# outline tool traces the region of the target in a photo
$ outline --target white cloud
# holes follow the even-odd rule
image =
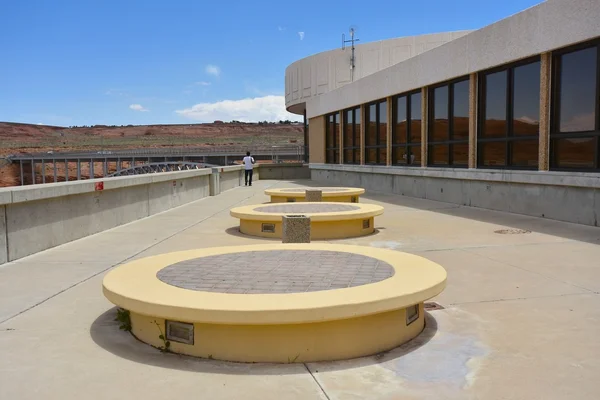
[[[299,37],[301,41],[304,39],[305,33],[303,32],[298,32]]]
[[[120,89],[108,89],[105,93],[106,95],[113,96],[125,96],[129,94],[125,91]]]
[[[203,86],[207,86],[211,85],[211,82],[201,81],[197,82],[194,83],[197,85]]]
[[[132,104],[128,107],[132,110],[143,112],[146,112],[150,110],[146,109],[141,105],[139,104]]]
[[[207,65],[205,69],[205,72],[210,75],[212,75],[216,77],[219,77],[221,72],[220,68],[218,66],[214,65]]]
[[[186,109],[176,111],[177,114],[187,118],[203,122],[212,122],[216,120],[228,121],[235,120],[246,122],[270,121],[271,122],[282,120],[302,121],[302,117],[288,112],[285,108],[285,100],[284,96],[272,95],[267,96],[237,100],[227,100],[211,103],[200,103]]]

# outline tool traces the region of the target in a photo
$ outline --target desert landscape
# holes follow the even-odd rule
[[[201,124],[126,126],[112,126],[100,125],[76,127],[66,127],[0,122],[0,187],[19,185],[19,167],[8,162],[5,157],[23,154],[53,152],[115,150],[120,149],[210,147],[239,146],[265,146],[293,144],[303,145],[303,125],[286,121],[280,123],[263,123],[220,122]],[[70,176],[75,173],[75,165],[69,167]],[[86,169],[82,174],[90,174]]]

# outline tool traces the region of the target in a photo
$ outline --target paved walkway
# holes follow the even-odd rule
[[[600,280],[600,229],[404,197],[367,193],[360,201],[385,206],[385,215],[375,218],[377,233],[366,237],[331,242],[390,248],[418,254],[443,265],[449,273],[448,288],[434,300],[446,308],[429,313],[426,330],[415,340],[386,354],[343,362],[277,365],[227,363],[159,353],[118,329],[114,308],[101,294],[101,282],[105,272],[116,265],[145,256],[200,247],[260,243],[271,240],[241,236],[235,228],[239,221],[229,216],[230,207],[268,202],[262,191],[268,187],[290,187],[290,182],[258,181],[251,187],[241,187],[173,210],[7,264],[0,267],[0,399],[127,399],[131,398],[282,399],[386,399],[600,399]],[[514,234],[495,233],[507,229],[523,229],[532,233]]]

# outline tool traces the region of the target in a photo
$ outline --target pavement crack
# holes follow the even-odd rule
[[[314,375],[306,363],[303,363],[303,364],[317,385],[320,389],[327,400],[331,400],[327,393],[326,392],[323,387]]]

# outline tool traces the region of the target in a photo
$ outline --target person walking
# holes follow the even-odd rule
[[[251,155],[249,151],[248,151],[243,159],[243,161],[245,169],[245,186],[252,186],[253,168],[253,164],[255,164],[255,160],[254,159]]]

